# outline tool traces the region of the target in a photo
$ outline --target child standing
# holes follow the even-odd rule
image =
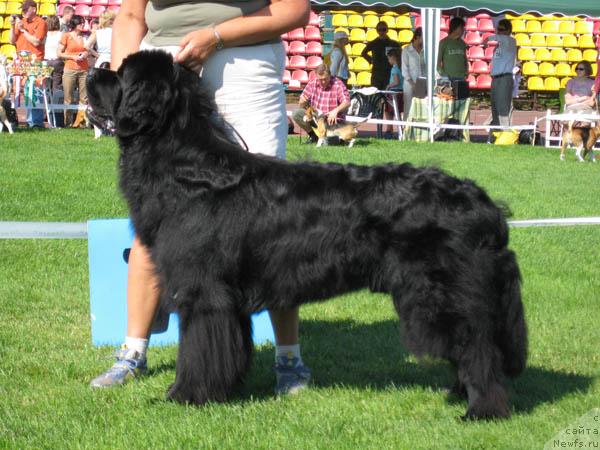
[[[404,81],[401,69],[399,65],[401,61],[401,49],[393,47],[393,48],[388,49],[386,53],[388,61],[391,66],[390,78],[385,90],[402,91]],[[393,120],[393,108],[391,104],[394,100],[393,96],[398,94],[392,94],[388,96],[388,100],[384,112],[384,120]],[[391,140],[392,137],[392,125],[387,124],[384,137]]]

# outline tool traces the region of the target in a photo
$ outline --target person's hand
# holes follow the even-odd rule
[[[333,125],[336,123],[337,117],[337,113],[334,109],[333,111],[330,111],[327,115],[327,121],[329,125]]]
[[[180,50],[175,57],[175,61],[196,72],[200,72],[202,65],[207,58],[213,53],[217,43],[217,39],[211,27],[191,32],[184,36],[180,42]]]
[[[77,61],[82,61],[88,57],[88,52],[86,51],[79,53],[76,58]]]

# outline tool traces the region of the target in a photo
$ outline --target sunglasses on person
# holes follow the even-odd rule
[[[574,70],[579,71],[585,71],[585,68],[583,67],[578,67]]]

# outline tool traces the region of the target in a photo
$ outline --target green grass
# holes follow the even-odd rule
[[[600,328],[598,247],[600,226],[512,229],[511,246],[517,252],[524,279],[523,293],[530,335],[529,368],[510,385],[514,416],[509,421],[464,423],[457,418],[464,413],[466,403],[447,397],[442,389],[452,382],[445,362],[416,360],[404,351],[393,309],[386,296],[360,292],[301,309],[303,357],[313,370],[314,387],[294,398],[273,398],[272,346],[259,347],[248,381],[240,394],[229,403],[198,408],[163,402],[166,387],[174,379],[175,347],[150,350],[150,376],[117,390],[91,391],[87,382],[108,366],[110,349],[91,346],[86,242],[82,240],[0,240],[0,448],[163,448],[418,449],[540,448],[560,430],[600,404]],[[495,197],[509,203],[516,218],[598,216],[600,201],[600,165],[558,161],[558,151],[539,148],[452,144],[421,145],[362,139],[353,149],[334,147],[317,150],[290,138],[289,158],[369,164],[408,161],[418,164],[435,164],[458,176],[475,179]],[[0,135],[0,220],[83,221],[93,218],[126,216],[126,209],[116,189],[117,150],[113,139],[92,140],[90,132],[64,131]]]

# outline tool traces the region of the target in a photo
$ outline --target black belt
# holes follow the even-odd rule
[[[504,73],[502,74],[496,75],[492,75],[492,78],[499,78],[507,76],[511,76],[514,74],[510,73]]]

